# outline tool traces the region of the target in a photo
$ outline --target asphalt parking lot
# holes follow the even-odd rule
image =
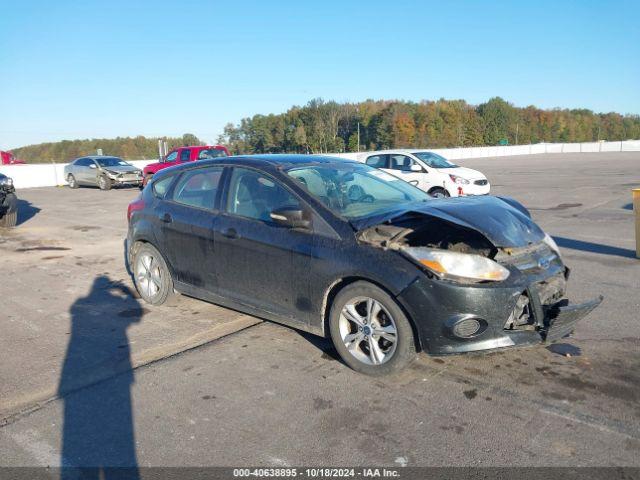
[[[123,261],[126,204],[137,195],[137,190],[113,190],[49,188],[18,191],[22,208],[17,229],[0,236],[0,258],[4,279],[0,284],[2,345],[0,352],[0,466],[56,466],[73,464],[163,466],[245,465],[534,466],[640,466],[640,260],[636,259],[630,189],[640,186],[640,152],[601,154],[559,154],[464,160],[459,164],[483,171],[493,184],[492,193],[514,196],[530,209],[536,221],[556,239],[572,272],[568,295],[578,303],[603,293],[605,302],[580,324],[574,336],[558,344],[486,354],[434,358],[422,353],[413,365],[398,376],[375,379],[356,374],[340,362],[328,341],[184,297],[169,307],[150,308],[135,297]]]

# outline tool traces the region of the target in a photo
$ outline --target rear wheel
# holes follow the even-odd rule
[[[148,303],[155,305],[160,305],[166,302],[173,294],[173,282],[170,272],[164,259],[155,247],[147,243],[142,243],[137,246],[133,255],[133,272],[135,285],[138,292],[143,299]]]
[[[67,180],[69,187],[73,189],[77,189],[79,185],[78,184],[73,174],[69,174],[67,178]]]
[[[106,191],[111,189],[112,188],[112,184],[111,180],[104,175],[101,175],[98,179],[98,185],[100,189]]]
[[[408,365],[415,357],[415,342],[412,328],[405,314],[393,298],[380,288],[368,282],[359,281],[349,285],[339,292],[333,303],[330,314],[330,331],[335,348],[348,366],[361,373],[377,376],[396,372]]]

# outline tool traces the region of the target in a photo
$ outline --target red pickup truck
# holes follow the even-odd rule
[[[147,165],[143,170],[143,187],[147,183],[150,178],[158,171],[171,166],[191,161],[229,156],[229,152],[227,148],[221,145],[213,146],[185,146],[172,149],[161,161]]]
[[[8,165],[21,164],[25,164],[25,162],[16,158],[11,152],[4,151],[0,151],[0,165]]]

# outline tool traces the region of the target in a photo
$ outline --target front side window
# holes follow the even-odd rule
[[[390,168],[396,170],[407,171],[411,171],[411,166],[414,162],[411,158],[405,155],[397,154],[393,154],[395,155],[390,155]]]
[[[398,209],[399,204],[430,200],[430,198],[425,192],[383,171],[362,164],[350,163],[314,165],[290,169],[287,173],[293,178],[300,182],[307,191],[337,215],[347,219],[357,219]]]
[[[190,160],[190,149],[183,149],[180,154],[180,160],[181,162],[185,162]]]
[[[424,162],[430,167],[435,168],[454,168],[458,166],[449,161],[443,157],[435,153],[431,152],[417,152],[412,154]]]
[[[166,157],[166,162],[172,162],[176,161],[178,153],[176,152],[178,151],[175,151],[171,153]]]
[[[209,168],[190,170],[184,173],[180,178],[173,192],[172,200],[177,203],[200,208],[213,209],[215,206],[215,200],[223,170],[223,167],[211,167]]]
[[[227,212],[240,216],[272,223],[270,212],[285,207],[295,207],[300,208],[300,204],[296,197],[274,179],[256,171],[242,168],[234,168],[230,183],[227,207]]]

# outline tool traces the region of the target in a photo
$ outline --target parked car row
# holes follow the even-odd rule
[[[344,362],[359,372],[374,375],[387,374],[406,366],[420,349],[436,356],[555,341],[570,333],[578,321],[601,303],[602,298],[571,306],[565,296],[569,272],[554,241],[534,222],[526,208],[513,199],[485,195],[435,200],[425,191],[385,171],[400,153],[377,153],[354,160],[304,155],[273,155],[230,157],[184,163],[157,172],[128,209],[127,257],[137,291],[146,303],[161,305],[176,291],[332,339]],[[417,152],[405,154],[430,177],[459,168]],[[448,175],[454,185],[461,185],[450,178],[481,179],[476,173],[459,172]]]

